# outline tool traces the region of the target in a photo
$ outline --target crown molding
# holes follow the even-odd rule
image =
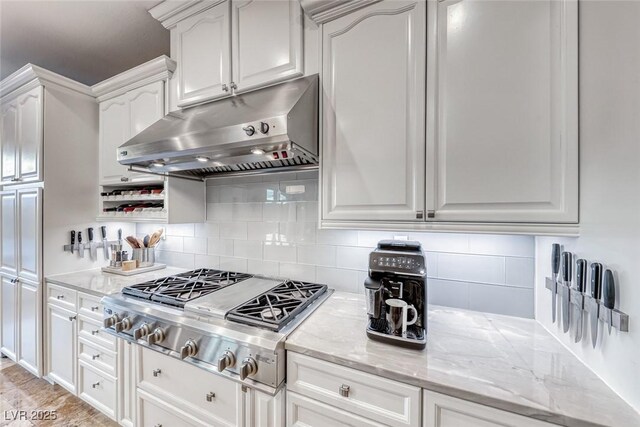
[[[31,82],[35,80],[39,84],[45,86],[51,84],[78,92],[87,95],[94,96],[90,87],[45,69],[32,64],[27,64],[0,82],[0,97],[3,97]]]
[[[321,24],[330,21],[367,6],[382,0],[300,0],[300,4],[305,12],[311,20],[318,24]]]
[[[176,62],[165,55],[159,57],[142,64],[96,84],[91,87],[92,94],[96,97],[99,102],[112,98],[137,87],[139,87],[151,82],[170,78],[176,68]]]
[[[180,21],[194,14],[222,3],[225,0],[189,0],[185,1],[181,0],[166,0],[150,9],[149,12],[153,18],[161,22],[161,23],[165,28],[169,29],[173,27]]]

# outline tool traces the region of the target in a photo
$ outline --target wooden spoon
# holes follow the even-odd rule
[[[125,240],[126,240],[129,245],[134,249],[139,248],[138,242],[136,238],[132,236],[127,236]]]

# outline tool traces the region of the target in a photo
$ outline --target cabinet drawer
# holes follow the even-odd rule
[[[47,297],[50,304],[59,306],[75,312],[77,307],[76,302],[76,298],[77,292],[74,290],[60,286],[49,283],[47,283]]]
[[[140,356],[141,358],[138,387],[174,402],[180,407],[189,407],[211,420],[217,425],[226,425],[233,426],[241,424],[241,402],[243,395],[240,384],[220,376],[213,374],[184,362],[146,348],[141,348]],[[207,397],[210,393],[214,394],[208,401]]]
[[[94,296],[82,293],[78,293],[78,302],[79,308],[78,313],[83,315],[97,320],[101,322],[103,315],[103,307],[100,302],[101,298]]]
[[[140,427],[210,427],[210,425],[199,420],[181,410],[142,390],[138,389],[137,394],[138,421],[137,424]]]
[[[99,369],[112,376],[116,377],[116,353],[111,351],[107,351],[100,346],[96,345],[85,338],[78,338],[78,350],[79,358],[87,364]]]
[[[405,384],[299,354],[288,352],[287,363],[287,389],[338,408],[385,424],[399,426],[418,426],[420,422],[421,389],[416,387]],[[341,388],[349,390],[346,396],[341,395]]]
[[[115,419],[116,391],[116,379],[97,370],[81,360],[79,363],[79,397],[86,401],[113,419]]]
[[[342,410],[319,402],[289,391],[287,391],[287,408],[286,410],[288,427],[304,427],[311,426],[334,427],[381,427],[385,425],[354,415]]]
[[[101,346],[107,349],[115,352],[117,350],[116,343],[116,338],[103,330],[102,329],[102,323],[98,321],[79,315],[78,318],[78,336],[84,338],[90,342]]]

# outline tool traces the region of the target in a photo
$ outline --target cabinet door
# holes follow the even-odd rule
[[[40,86],[22,95],[18,99],[18,120],[19,164],[18,176],[21,182],[32,181],[42,181],[43,133],[44,128],[43,119],[43,87]]]
[[[178,65],[177,73],[178,85],[178,106],[183,106],[217,98],[228,94],[230,79],[230,8],[229,1],[225,1],[205,11],[179,22],[176,26],[176,57]]]
[[[158,81],[136,89],[132,90],[127,93],[127,99],[129,106],[129,138],[132,138],[164,116],[164,81]]]
[[[251,390],[251,395],[252,402],[247,407],[248,412],[246,418],[248,420],[247,427],[285,427],[285,390],[281,389],[275,396],[268,395],[257,390]]]
[[[20,364],[35,375],[39,377],[40,356],[39,333],[39,316],[40,310],[38,284],[19,279],[18,284],[19,315],[18,330],[18,360]]]
[[[121,425],[130,426],[135,425],[135,408],[136,378],[135,371],[137,356],[136,350],[136,345],[122,339],[118,339],[118,381],[117,385],[118,389],[117,395],[119,400],[118,409],[119,407],[118,420]]]
[[[434,203],[436,220],[451,221],[516,222],[578,222],[577,65],[577,2],[570,0],[477,1],[463,0],[429,2],[430,34],[435,34],[428,49],[429,79],[432,106],[428,126],[429,152],[437,156],[435,172],[436,194]]]
[[[18,246],[18,277],[35,282],[39,282],[41,278],[41,240],[42,232],[41,228],[42,224],[42,189],[38,188],[22,189],[17,191],[17,214],[18,231],[17,236]]]
[[[275,82],[303,75],[302,13],[298,0],[277,0],[273,1],[255,0],[234,0],[232,4],[232,59],[233,81],[237,87],[236,92],[244,91]]]
[[[8,183],[12,182],[16,179],[17,175],[18,131],[17,133],[18,126],[17,99],[7,105],[3,105],[0,120],[0,149],[1,153],[0,178],[0,182],[4,183]]]
[[[0,272],[10,275],[17,276],[17,220],[16,216],[17,208],[17,200],[15,191],[1,191],[0,197]]]
[[[425,71],[426,15],[424,2],[408,1],[394,1],[377,3],[325,24],[323,28],[323,78],[322,207],[323,220],[421,220],[424,208],[425,86]]]
[[[541,421],[459,399],[433,392],[424,390],[423,427],[457,427],[461,426],[470,427],[551,427],[554,425]]]
[[[2,306],[0,313],[1,333],[0,351],[13,360],[16,361],[16,342],[17,320],[17,284],[14,282],[15,278],[0,276],[1,287],[0,290],[1,294],[0,299]]]
[[[101,184],[107,184],[120,183],[123,178],[127,179],[127,167],[120,164],[117,160],[117,153],[118,147],[128,140],[130,132],[129,113],[127,94],[113,98],[100,104],[99,120],[99,127],[100,161],[99,163]]]
[[[49,370],[48,376],[57,383],[72,393],[76,393],[76,376],[75,372],[76,362],[76,333],[75,320],[76,314],[68,310],[49,304],[47,311],[48,328],[47,332],[48,340]]]
[[[333,427],[383,427],[384,425],[353,414],[292,392],[287,392],[286,401],[286,416],[287,420],[286,425],[289,427],[308,427],[312,426]]]

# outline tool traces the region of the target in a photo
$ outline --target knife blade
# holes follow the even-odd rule
[[[77,248],[75,240],[76,234],[75,230],[71,230],[70,234],[71,252],[73,254],[75,249]]]
[[[583,294],[586,288],[587,270],[587,261],[583,259],[578,259],[576,262],[576,290]],[[580,341],[582,337],[583,321],[583,307],[572,303],[573,313],[576,320],[576,325],[574,341],[576,343]]]
[[[84,246],[82,243],[82,232],[80,231],[77,232],[78,248],[79,254],[81,258],[84,258]]]
[[[607,314],[607,318],[608,332],[610,335],[612,326],[612,315],[615,303],[615,285],[613,273],[610,269],[607,269],[604,274],[604,278],[602,295],[603,305],[609,309]]]
[[[97,247],[95,242],[94,241],[94,229],[90,226],[87,231],[88,233],[89,244],[90,250],[90,257],[92,260],[96,260],[97,256]]]
[[[569,288],[571,284],[572,276],[572,254],[569,252],[562,252],[562,279],[564,285],[562,289],[563,296],[562,301],[563,326],[563,330],[565,333],[568,332],[570,324],[570,296]]]
[[[103,246],[103,253],[105,260],[110,260],[109,255],[108,242],[107,237],[106,226],[102,226],[100,227]]]
[[[122,237],[122,229],[118,229],[117,236],[118,234],[118,244],[121,245],[123,244]]]
[[[599,305],[598,303],[601,297],[602,281],[602,264],[598,263],[591,263],[591,280],[590,293],[596,304],[591,307],[590,316],[592,345],[594,349],[596,346],[598,330],[598,317]]]
[[[557,310],[557,285],[560,266],[561,249],[559,243],[554,243],[552,246],[552,278],[553,282],[552,297],[552,321],[554,324],[556,320]]]

